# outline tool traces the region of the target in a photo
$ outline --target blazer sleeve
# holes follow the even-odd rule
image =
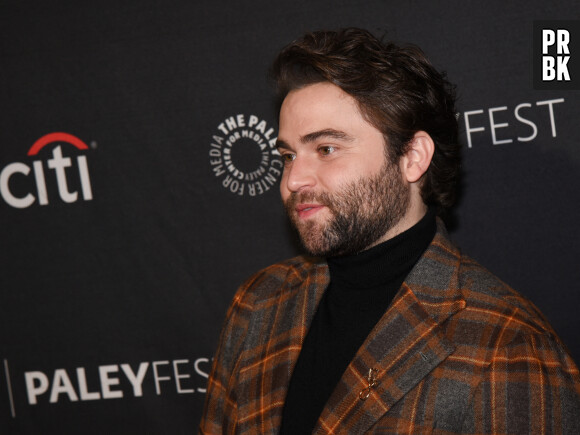
[[[199,434],[225,434],[234,432],[237,419],[237,401],[230,386],[237,361],[242,350],[251,310],[252,304],[249,300],[249,290],[254,279],[250,279],[239,288],[227,312],[220,336],[217,350],[213,360],[212,369],[208,378],[207,390],[205,404],[199,429]]]

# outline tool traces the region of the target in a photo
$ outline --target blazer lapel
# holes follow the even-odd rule
[[[255,337],[247,346],[251,351],[240,372],[239,384],[244,386],[245,391],[239,393],[248,397],[255,397],[259,400],[252,401],[242,411],[247,417],[242,418],[242,424],[246,424],[250,427],[260,427],[260,433],[276,433],[281,423],[282,409],[289,383],[306,335],[322,296],[329,283],[328,268],[324,262],[307,262],[296,267],[286,279],[282,287],[274,288],[272,292],[273,296],[257,303],[255,309],[262,312],[263,316],[256,316],[253,323],[249,326],[247,336]],[[274,287],[280,285],[274,282]]]
[[[372,426],[427,375],[453,352],[454,346],[445,338],[441,323],[465,306],[457,279],[459,254],[449,243],[443,233],[438,233],[430,246],[413,269],[389,308],[369,335],[346,370],[326,405],[316,426],[315,433],[364,433]]]

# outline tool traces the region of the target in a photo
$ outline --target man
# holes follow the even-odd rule
[[[270,267],[253,276],[239,289],[229,310],[209,381],[201,433],[287,434],[318,433],[580,433],[580,373],[541,313],[530,303],[452,245],[439,218],[454,202],[460,162],[454,92],[447,80],[433,68],[418,48],[384,44],[364,30],[348,29],[337,32],[314,32],[285,47],[272,66],[281,103],[278,148],[285,163],[280,189],[287,212],[309,254]]]

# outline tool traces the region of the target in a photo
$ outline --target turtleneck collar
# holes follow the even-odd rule
[[[422,219],[411,228],[384,242],[369,249],[353,255],[327,258],[330,274],[330,281],[333,286],[338,286],[346,289],[361,290],[375,288],[395,280],[403,279],[409,272],[433,239],[436,231],[435,209],[430,208]]]

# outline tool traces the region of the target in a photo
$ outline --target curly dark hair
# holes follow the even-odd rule
[[[382,133],[387,144],[386,155],[395,163],[408,149],[408,145],[416,132],[425,130],[435,142],[435,151],[430,166],[423,177],[421,188],[422,199],[427,204],[436,207],[441,215],[454,204],[459,181],[461,160],[455,104],[455,88],[447,79],[445,73],[438,72],[427,59],[421,49],[413,45],[399,46],[392,43],[384,43],[365,30],[354,28],[348,28],[337,31],[319,31],[308,33],[286,46],[276,58],[270,71],[270,77],[274,80],[277,90],[277,103],[278,113],[283,100],[290,91],[315,83],[329,82],[339,87],[355,99],[365,119]]]

